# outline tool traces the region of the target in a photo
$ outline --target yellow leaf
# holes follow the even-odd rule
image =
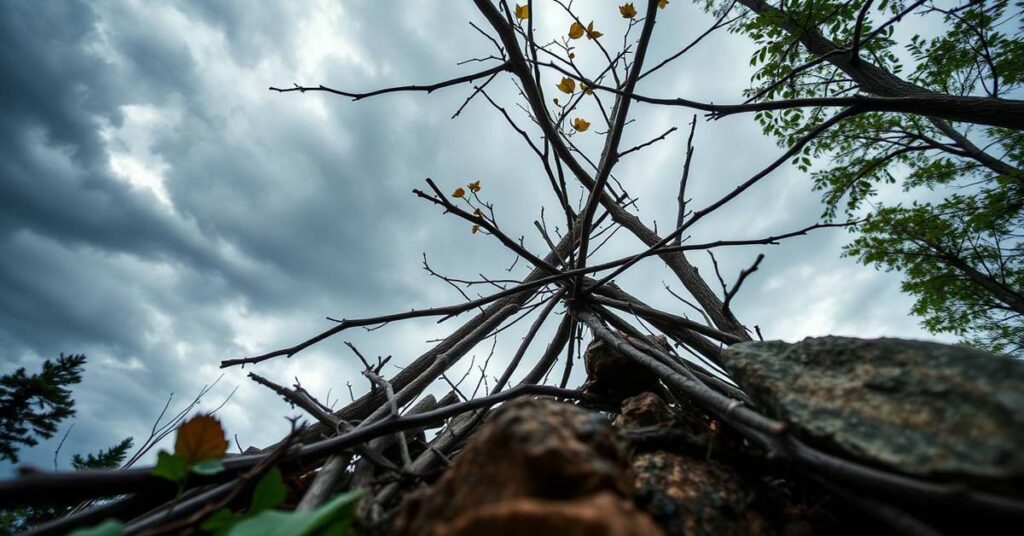
[[[458,187],[453,193],[452,196],[455,198],[463,198],[465,195],[465,191],[462,187]]]
[[[523,20],[529,18],[529,5],[520,5],[516,4],[515,9],[515,15],[518,20]]]
[[[570,27],[568,34],[571,39],[578,39],[582,37],[585,33],[585,29],[583,25],[578,22],[574,22]]]
[[[567,94],[572,94],[575,90],[576,85],[574,80],[565,76],[558,85],[558,89],[563,92]]]
[[[579,132],[584,132],[590,127],[591,123],[581,118],[578,117],[573,120],[572,125],[575,130]]]
[[[580,85],[581,90],[587,95],[593,95],[593,90],[584,83],[581,82]]]
[[[472,234],[476,234],[479,231],[480,227],[478,224],[474,224],[471,230]]]
[[[480,181],[478,180],[473,182],[469,183],[468,188],[473,192],[479,192],[481,188],[480,185]]]
[[[670,0],[659,0],[658,4],[660,9],[663,9],[668,5],[669,1]]]
[[[208,415],[198,415],[184,423],[178,428],[175,446],[175,455],[184,459],[187,464],[192,465],[207,460],[223,458],[228,447],[223,428],[217,419]]]
[[[592,40],[600,38],[604,33],[597,31],[593,29],[594,24],[592,20],[587,27],[587,38]]]
[[[619,7],[620,14],[625,18],[630,19],[636,17],[637,13],[636,9],[632,3],[627,3]]]

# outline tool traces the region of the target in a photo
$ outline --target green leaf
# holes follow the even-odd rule
[[[162,450],[158,453],[158,458],[157,463],[151,474],[155,476],[164,478],[176,483],[181,482],[187,477],[188,469],[185,459]]]
[[[236,518],[232,512],[226,508],[221,508],[208,517],[199,527],[203,530],[209,532],[217,536],[223,536],[227,534],[230,529],[236,522]]]
[[[238,523],[228,532],[228,536],[317,536],[321,535],[342,536],[353,534],[350,524],[354,516],[354,507],[363,493],[362,489],[340,495],[312,512],[287,512],[272,510],[267,510]]]
[[[97,525],[89,528],[84,528],[76,530],[70,533],[70,536],[120,536],[123,534],[124,524],[118,520],[112,519],[108,519]]]
[[[285,499],[287,494],[287,489],[285,485],[280,470],[276,467],[272,467],[257,484],[253,492],[248,513],[255,514],[275,507],[282,503]]]
[[[221,460],[217,459],[208,459],[195,464],[191,469],[192,472],[200,475],[213,475],[221,472],[225,469]]]

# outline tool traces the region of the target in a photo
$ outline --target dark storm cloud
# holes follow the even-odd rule
[[[3,372],[69,351],[90,355],[85,381],[75,392],[81,411],[66,453],[95,449],[146,431],[171,390],[179,401],[217,377],[218,360],[292,344],[326,326],[323,316],[367,316],[461,300],[459,294],[420,271],[420,252],[426,251],[434,268],[460,276],[502,272],[514,258],[491,241],[409,193],[430,175],[445,189],[479,178],[506,228],[536,250],[543,246],[531,224],[545,202],[549,219],[558,212],[546,193],[547,180],[521,140],[478,98],[453,122],[449,118],[469,94],[467,86],[431,94],[393,95],[356,103],[327,95],[269,93],[266,86],[321,83],[356,90],[435,81],[480,68],[455,62],[492,53],[490,44],[465,23],[482,22],[468,4],[365,2],[0,2],[0,287],[0,337]],[[889,329],[914,329],[905,306],[882,308],[872,296],[894,290],[895,278],[878,276],[837,257],[843,236],[834,232],[774,248],[758,276],[764,284],[737,299],[737,308],[773,335],[794,338],[821,328],[870,335]],[[805,176],[785,167],[739,200],[731,215],[703,222],[693,238],[745,237],[797,228],[813,221],[822,210]],[[778,156],[779,150],[742,117],[699,125],[691,194],[698,205],[707,203]],[[746,83],[749,43],[723,33],[685,61],[681,72],[652,75],[650,93],[720,100],[722,94],[737,96]],[[645,222],[658,221],[662,230],[675,218],[674,190],[681,164],[682,132],[623,163],[619,173],[644,210]],[[247,383],[242,370],[229,370],[208,405],[241,386],[221,415],[245,445],[272,442],[286,425],[263,417],[288,413],[277,400]],[[359,376],[340,343],[330,342],[291,360],[268,363],[260,372],[285,383],[297,374],[314,389],[342,391]],[[404,365],[460,319],[438,326],[429,319],[350,335],[368,354],[394,354],[396,365]],[[665,57],[702,30],[707,18],[691,6],[674,3],[663,15],[651,57]],[[626,145],[645,141],[670,126],[686,127],[691,112],[636,106],[638,121],[628,129]],[[677,308],[656,282],[669,276],[647,260],[622,283],[658,305]],[[501,78],[488,90],[521,121],[514,84]],[[740,249],[719,256],[728,280],[753,259],[756,250]],[[637,251],[639,243],[622,232],[600,254],[604,259]],[[50,463],[52,443],[25,456],[32,463]],[[597,22],[611,32],[625,24],[612,10]],[[507,359],[516,331],[500,341],[494,362]],[[590,152],[599,149],[596,135],[577,140]],[[801,287],[831,296],[816,303]],[[711,273],[707,258],[694,256],[703,273]]]

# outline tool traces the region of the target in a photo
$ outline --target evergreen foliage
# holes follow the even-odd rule
[[[46,360],[39,374],[27,375],[24,368],[0,377],[0,460],[18,461],[18,449],[22,446],[35,446],[40,439],[47,439],[53,436],[60,422],[75,414],[74,403],[69,386],[80,383],[82,370],[86,360],[84,355],[60,355],[56,362]]]

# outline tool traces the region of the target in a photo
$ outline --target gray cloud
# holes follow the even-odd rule
[[[219,376],[218,360],[292,344],[327,326],[324,316],[367,316],[461,300],[459,294],[420,271],[420,253],[426,251],[434,268],[459,276],[503,272],[514,258],[492,241],[409,194],[430,175],[445,189],[479,178],[503,225],[535,249],[543,247],[531,224],[543,204],[550,222],[557,218],[542,171],[522,142],[481,99],[473,102],[455,122],[448,119],[468,95],[467,87],[430,94],[394,95],[355,103],[328,95],[271,94],[266,86],[323,83],[357,90],[438,79],[479,68],[455,62],[491,53],[490,44],[465,23],[482,20],[467,5],[442,3],[329,2],[292,3],[212,2],[4,2],[0,11],[0,223],[0,333],[2,369],[31,368],[63,351],[90,355],[85,382],[75,390],[80,412],[63,455],[109,445],[125,435],[144,435],[172,390],[177,404]],[[773,337],[791,338],[820,333],[921,335],[892,274],[878,274],[838,256],[844,233],[826,232],[768,249],[768,259],[736,303],[741,316]],[[692,238],[748,237],[798,228],[814,221],[822,209],[805,175],[785,167],[739,199],[734,208],[699,225]],[[699,124],[690,195],[699,206],[710,202],[776,157],[781,151],[746,118]],[[736,35],[717,35],[680,64],[645,81],[651,93],[728,101],[747,84],[750,45]],[[645,220],[665,229],[675,218],[675,187],[682,161],[682,133],[623,162],[617,175],[639,200]],[[270,443],[285,430],[288,407],[248,383],[242,370],[229,370],[203,407],[211,408],[236,386],[240,387],[221,415],[244,445]],[[298,375],[315,393],[347,396],[346,381],[366,389],[341,341],[329,341],[298,357],[261,366],[260,372],[283,383]],[[428,319],[346,336],[372,355],[394,354],[396,365],[404,365],[459,319],[440,325]],[[681,1],[665,11],[651,57],[665,57],[702,30],[708,18]],[[640,143],[673,125],[686,129],[690,112],[636,106],[637,122],[626,131],[627,144]],[[671,275],[647,260],[621,282],[656,305],[685,310],[661,289]],[[728,282],[757,255],[757,248],[742,248],[718,255]],[[490,87],[495,98],[526,124],[515,106],[516,88],[506,78]],[[638,241],[620,232],[598,256],[605,259],[637,251]],[[500,339],[490,372],[509,357],[522,331],[522,324]],[[55,440],[24,454],[29,463],[49,465]],[[562,31],[560,14],[538,11],[542,31]],[[612,36],[625,23],[612,12],[596,19]],[[585,150],[599,150],[597,135],[578,138]],[[703,273],[711,274],[706,257],[693,256]],[[477,351],[478,366],[490,348]]]

